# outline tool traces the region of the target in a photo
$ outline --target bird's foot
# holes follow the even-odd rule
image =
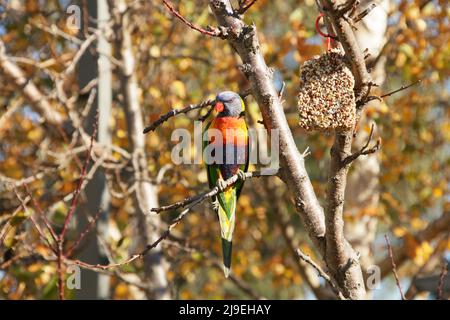
[[[218,186],[218,191],[221,192],[222,192],[226,189],[227,185],[225,181],[224,180],[219,178],[216,183],[217,188]]]
[[[239,169],[237,173],[238,178],[243,181],[245,181],[247,177],[246,176],[245,172],[240,169]]]
[[[212,207],[214,211],[218,211],[219,207],[219,202],[220,201],[216,200],[212,202]]]

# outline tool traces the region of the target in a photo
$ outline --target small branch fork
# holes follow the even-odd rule
[[[370,141],[372,140],[374,129],[374,124],[372,124],[370,133],[366,143],[360,150],[352,154],[346,158],[344,159],[343,164],[344,166],[349,164],[357,159],[359,156],[364,155],[368,155],[374,153],[380,149],[381,145],[381,138],[378,138],[376,144],[369,148]]]
[[[402,91],[408,89],[413,86],[421,83],[422,81],[423,80],[418,80],[408,85],[402,85],[401,87],[397,89],[387,93],[380,96],[369,96],[364,100],[363,104],[365,104],[373,100],[377,100],[382,101],[383,98],[388,97],[392,95]]]
[[[190,28],[199,32],[202,34],[213,37],[217,37],[225,39],[228,35],[228,33],[226,29],[222,28],[218,28],[208,27],[208,29],[205,29],[196,25],[189,21],[180,14],[173,6],[170,2],[166,0],[162,0],[163,3],[172,15],[180,20]]]
[[[354,25],[360,21],[364,18],[376,7],[376,3],[373,3],[367,7],[367,8],[362,11],[358,13],[357,9],[360,4],[360,0],[350,0],[345,3],[337,8],[338,13],[347,21],[354,30],[358,30],[357,29]]]
[[[236,11],[240,14],[243,14],[254,5],[257,1],[258,0],[240,0],[239,3],[239,9]]]
[[[299,259],[303,260],[304,261],[310,265],[317,271],[319,275],[329,283],[333,291],[338,297],[341,300],[347,300],[339,289],[338,286],[328,274],[317,264],[307,255],[303,253],[300,249],[297,249],[296,253],[297,253]]]
[[[214,37],[218,37],[222,39],[226,39],[229,35],[228,29],[223,27],[216,27],[208,26],[206,29],[196,25],[185,18],[182,14],[178,12],[170,2],[166,0],[162,0],[164,5],[172,15],[180,20],[185,24],[192,29],[197,31],[204,35]],[[236,15],[242,15],[250,9],[258,0],[239,0],[239,8],[232,11]]]
[[[206,107],[211,107],[208,111],[209,112],[205,115],[205,119],[210,114],[212,110],[212,106],[216,100],[212,99],[208,99],[198,104],[192,105],[192,104],[182,109],[173,109],[167,113],[163,115],[157,120],[148,126],[143,130],[144,135],[145,134],[151,131],[153,131],[159,126],[173,117],[180,114],[186,114],[191,111],[194,110],[198,109],[202,109]],[[203,117],[199,119],[203,121],[204,121]]]
[[[397,270],[393,255],[392,247],[388,236],[386,235],[385,234],[385,239],[387,246],[389,254],[390,260],[391,260],[392,270],[395,278],[396,284],[399,290],[400,294],[402,300],[406,300],[405,296],[403,292],[397,272]]]

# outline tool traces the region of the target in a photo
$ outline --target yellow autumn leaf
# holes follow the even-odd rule
[[[254,265],[252,267],[251,265],[250,271],[254,277],[258,278],[258,279],[263,277],[263,274],[261,270],[258,266]]]
[[[438,187],[437,187],[433,189],[433,196],[436,198],[441,198],[443,194],[443,192],[442,188]]]
[[[38,127],[33,129],[28,132],[27,137],[28,139],[34,141],[32,142],[36,142],[40,140],[41,140],[43,132],[41,128]]]
[[[415,254],[414,261],[417,265],[422,266],[429,258],[433,252],[433,249],[429,243],[430,242],[425,241],[418,246],[417,245]]]
[[[118,130],[117,131],[117,137],[122,139],[123,138],[127,137],[126,136],[126,132],[124,130],[120,129]]]
[[[184,83],[178,80],[175,80],[171,85],[171,90],[173,94],[183,99],[184,98],[186,97],[186,88]]]
[[[400,238],[404,236],[408,232],[406,228],[402,226],[398,226],[400,227],[396,227],[393,229],[393,233],[396,237]]]
[[[129,295],[129,291],[128,286],[122,283],[120,283],[116,286],[115,291],[115,297],[118,299],[127,299]]]
[[[427,226],[427,222],[419,218],[415,217],[416,218],[411,219],[410,226],[415,230],[420,230]]]

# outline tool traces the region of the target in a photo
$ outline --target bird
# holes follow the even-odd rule
[[[210,188],[218,186],[219,190],[224,190],[212,198],[213,209],[217,214],[220,223],[224,274],[227,279],[231,271],[232,240],[236,219],[236,206],[244,184],[245,178],[245,172],[247,172],[249,164],[249,141],[248,128],[245,119],[245,105],[239,94],[232,91],[219,92],[214,101],[213,106],[216,112],[216,116],[206,125],[203,134],[203,151],[208,146],[212,149],[209,161],[205,158],[209,157],[203,152],[204,159],[206,163],[207,176]],[[227,188],[224,181],[237,174],[239,178],[235,184],[228,187]],[[218,138],[211,129],[215,129],[215,134],[220,133]]]

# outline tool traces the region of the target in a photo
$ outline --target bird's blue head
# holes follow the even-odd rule
[[[245,111],[245,107],[244,103],[239,94],[231,91],[225,91],[220,93],[216,96],[214,108],[219,113],[217,117],[233,117],[238,118],[244,115]]]

